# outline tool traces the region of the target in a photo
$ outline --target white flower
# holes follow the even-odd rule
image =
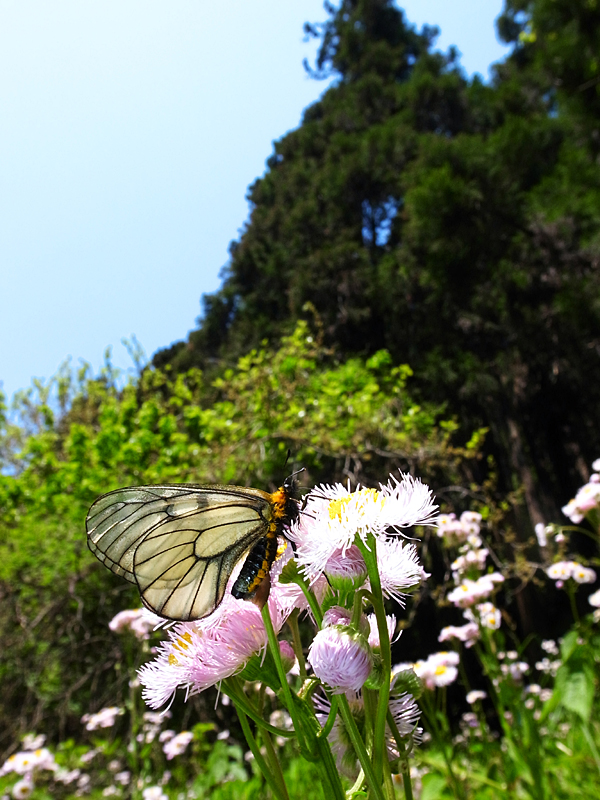
[[[594,583],[596,580],[596,574],[594,570],[583,566],[573,561],[572,572],[572,577],[578,584],[589,583]]]
[[[464,643],[467,648],[472,647],[475,642],[479,639],[480,635],[479,627],[476,622],[471,621],[462,626],[447,626],[443,628],[438,638],[438,642],[450,641],[448,640],[456,639]]]
[[[46,740],[46,736],[42,734],[38,735],[32,734],[27,734],[23,739],[22,746],[24,751],[34,751],[42,748]]]
[[[414,671],[422,681],[426,688],[432,690],[436,687],[441,687],[446,686],[453,682],[459,674],[456,666],[459,662],[459,658],[458,654],[452,651],[443,651],[430,655],[425,661],[421,660],[416,662],[413,666]]]
[[[158,626],[164,624],[164,619],[154,614],[144,607],[139,609],[129,609],[119,612],[109,623],[109,627],[112,631],[120,633],[129,630],[139,639],[148,639],[151,632]]]
[[[383,595],[387,598],[393,598],[403,607],[405,593],[417,587],[427,576],[419,562],[417,550],[415,544],[409,544],[399,538],[384,538],[377,541],[377,562]]]
[[[375,613],[367,616],[370,629],[368,637],[368,644],[373,648],[380,648],[380,637]],[[392,642],[397,622],[395,615],[386,615],[386,620],[389,638]]]
[[[433,524],[436,507],[429,488],[409,475],[403,475],[400,481],[392,475],[387,485],[380,485],[380,489],[360,489],[352,493],[340,484],[319,486],[307,496],[304,509],[299,518],[290,528],[289,536],[297,545],[297,560],[310,581],[313,584],[324,571],[330,558],[336,554],[343,555],[354,543],[357,536],[365,543],[370,533],[378,539],[378,545],[399,529],[416,525]]]
[[[176,756],[182,754],[187,748],[189,744],[193,739],[193,732],[185,731],[178,734],[165,743],[163,747],[163,751],[169,761]],[[145,800],[152,800],[152,798],[145,798]]]
[[[102,728],[108,728],[114,725],[118,716],[124,713],[123,709],[116,707],[107,707],[94,714],[86,714],[80,719],[85,724],[86,730],[93,731]]]
[[[494,590],[495,584],[505,581],[503,577],[500,573],[490,573],[482,576],[475,581],[466,578],[458,587],[448,594],[447,599],[459,608],[467,608],[473,605],[479,601],[487,598]]]
[[[33,783],[31,779],[26,777],[19,781],[13,786],[12,791],[13,798],[16,800],[23,800],[29,797],[33,791],[34,787]]]
[[[545,547],[547,544],[547,529],[545,523],[537,523],[535,526],[535,532],[538,543],[540,547]]]
[[[600,500],[600,483],[594,480],[581,487],[574,498],[562,508],[563,513],[568,517],[576,524],[582,521],[586,513],[591,510],[598,507]]]
[[[473,690],[466,694],[466,699],[469,704],[472,705],[476,702],[483,699],[487,698],[487,692],[480,690]]]
[[[165,794],[160,786],[151,786],[143,789],[142,795],[144,800],[168,800],[168,796]]]
[[[598,590],[589,596],[588,599],[589,604],[593,606],[593,607],[600,608],[600,589],[598,589]]]
[[[489,629],[496,629],[500,628],[501,622],[501,614],[498,608],[494,606],[491,602],[486,602],[475,606],[482,626]],[[469,611],[465,611],[465,616],[469,615]]]

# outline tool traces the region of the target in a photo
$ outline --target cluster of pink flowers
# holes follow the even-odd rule
[[[556,562],[546,569],[546,574],[552,579],[556,581],[557,588],[562,588],[565,581],[571,579],[580,584],[594,583],[597,577],[596,572],[592,569],[584,566],[575,561],[564,560]]]
[[[575,524],[579,524],[589,512],[600,507],[600,459],[596,459],[592,465],[593,472],[588,483],[579,488],[575,497],[568,502],[562,509],[563,513]]]
[[[470,511],[464,511],[458,520],[454,513],[444,514],[439,515],[437,519],[437,535],[444,540],[446,546],[455,546],[469,541],[469,537],[478,537],[480,530],[480,524],[483,517],[478,512]]]
[[[480,601],[487,599],[495,590],[497,584],[504,582],[504,578],[499,572],[493,572],[479,577],[475,581],[467,578],[448,595],[447,599],[456,606],[463,609],[476,605]]]
[[[118,717],[124,713],[124,709],[117,707],[107,707],[102,709],[98,712],[93,714],[85,714],[81,719],[88,731],[92,731],[103,728],[108,728],[113,727]]]
[[[32,745],[44,744],[44,736],[40,737],[29,737],[29,741],[25,738],[23,745],[24,749],[10,756],[4,763],[0,769],[0,777],[12,773],[22,777],[12,786],[12,793],[14,800],[19,800],[29,797],[35,788],[35,780],[38,773],[46,771],[52,773],[56,776],[59,772],[59,767],[51,751],[45,747],[28,748]]]

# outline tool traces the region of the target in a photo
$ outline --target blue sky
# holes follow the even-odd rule
[[[148,354],[181,338],[196,324],[201,293],[217,290],[229,242],[237,237],[248,215],[246,187],[263,172],[274,141],[299,124],[302,112],[327,86],[306,77],[301,59],[314,57],[317,44],[303,42],[302,22],[326,19],[320,0],[88,0],[0,0],[0,382],[6,395],[29,385],[33,376],[48,379],[67,356],[75,366],[84,358],[97,369],[109,344],[117,366],[132,366],[121,339],[135,334]],[[442,29],[436,45],[441,50],[457,45],[465,72],[487,75],[488,66],[507,52],[495,37],[494,20],[502,10],[502,0],[412,0],[400,4],[412,24],[435,24]]]

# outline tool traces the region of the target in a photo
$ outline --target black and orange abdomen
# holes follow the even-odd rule
[[[298,506],[291,494],[293,488],[286,483],[270,496],[270,503],[271,517],[268,530],[265,535],[254,546],[248,555],[240,573],[232,588],[232,595],[237,599],[251,599],[269,574],[270,569],[277,555],[278,541],[278,536],[282,535],[283,526],[294,520],[298,514]]]

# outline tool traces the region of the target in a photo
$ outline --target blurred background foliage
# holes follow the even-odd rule
[[[444,499],[467,497],[492,518],[504,516],[513,540],[526,547],[536,523],[560,518],[560,508],[589,474],[587,465],[600,455],[600,60],[600,3],[596,0],[507,0],[497,29],[513,49],[488,83],[464,77],[455,54],[434,52],[435,29],[414,30],[392,0],[344,0],[336,6],[326,3],[327,21],[306,26],[306,34],[322,41],[316,63],[306,66],[315,78],[333,74],[337,80],[305,114],[301,125],[275,143],[266,173],[250,187],[251,216],[239,240],[233,243],[220,291],[202,298],[203,311],[188,340],[160,351],[125,385],[108,361],[100,376],[64,368],[50,385],[36,384],[16,397],[13,410],[0,409],[0,599],[0,752],[20,733],[38,727],[62,736],[84,711],[117,703],[128,690],[120,642],[105,626],[116,611],[137,603],[134,592],[96,563],[86,548],[83,520],[96,496],[126,484],[226,482],[273,489],[285,475],[288,448],[295,465],[306,467],[306,483],[339,480],[372,484],[397,467],[420,475]]]

